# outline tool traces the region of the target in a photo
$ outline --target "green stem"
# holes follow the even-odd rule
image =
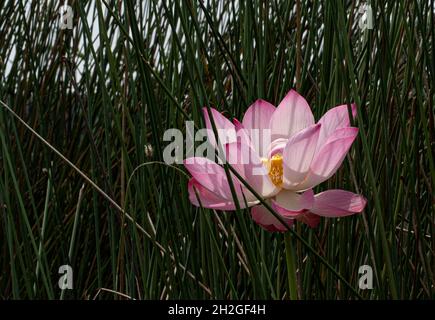
[[[296,271],[296,264],[295,253],[290,232],[286,232],[284,235],[285,248],[286,254],[286,259],[288,278],[289,296],[291,300],[298,300],[297,288]]]

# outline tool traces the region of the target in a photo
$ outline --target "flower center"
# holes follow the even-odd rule
[[[283,179],[283,159],[282,155],[278,153],[278,154],[273,155],[270,159],[267,159],[263,158],[262,161],[264,165],[265,165],[269,172],[269,176],[274,184],[279,187],[282,185]]]

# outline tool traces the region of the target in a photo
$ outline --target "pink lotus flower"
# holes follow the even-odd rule
[[[259,99],[248,108],[241,123],[236,120],[232,123],[215,109],[211,109],[214,122],[219,130],[219,141],[222,143],[226,158],[244,180],[274,208],[290,226],[296,219],[314,228],[320,221],[320,217],[342,217],[362,212],[366,204],[365,198],[352,192],[341,190],[328,190],[314,195],[312,188],[328,179],[338,170],[357,135],[358,129],[350,126],[347,104],[330,109],[316,124],[310,108],[305,99],[292,89],[277,107],[263,100]],[[184,160],[184,165],[192,176],[188,184],[189,198],[193,205],[220,210],[235,210],[235,205],[224,168],[215,162],[205,158],[195,157]],[[286,227],[267,210],[251,192],[233,175],[232,179],[241,208],[250,207],[253,220],[268,231],[287,231]],[[209,134],[208,138],[211,144],[217,146],[207,109],[203,108],[204,116]],[[356,116],[356,106],[352,104],[352,115]],[[221,137],[221,131],[230,133]],[[245,154],[249,154],[249,158],[246,162]],[[270,139],[265,138],[270,134]]]

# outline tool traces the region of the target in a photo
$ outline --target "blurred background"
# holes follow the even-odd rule
[[[434,160],[435,44],[434,1],[237,1],[166,1],[103,0],[89,1],[1,1],[0,6],[0,100],[6,104],[0,106],[0,299],[288,299],[283,234],[268,234],[251,220],[248,210],[226,213],[193,207],[188,200],[186,175],[182,166],[163,166],[164,131],[175,127],[185,132],[185,121],[193,120],[198,128],[203,127],[201,108],[206,105],[214,106],[229,118],[240,117],[258,97],[277,105],[291,88],[297,89],[308,100],[317,121],[324,112],[339,104],[357,102],[359,135],[339,172],[314,191],[337,188],[363,194],[369,201],[363,214],[341,219],[324,219],[316,230],[297,223],[295,230],[309,245],[295,241],[298,266],[297,279],[300,299],[434,299],[435,245],[435,171]],[[373,272],[373,289],[359,289],[360,266],[369,265]],[[60,285],[70,273],[72,277],[62,291]],[[325,265],[313,252],[323,257],[330,266]]]

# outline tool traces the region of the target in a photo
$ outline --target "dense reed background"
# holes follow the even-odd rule
[[[73,30],[59,29],[58,1],[4,1],[0,2],[0,99],[62,154],[64,158],[55,153],[5,108],[0,105],[0,298],[101,299],[256,298],[288,299],[283,234],[268,234],[252,221],[247,210],[225,213],[193,207],[187,197],[187,177],[182,166],[170,167],[157,163],[162,160],[164,131],[172,127],[185,131],[185,120],[193,120],[200,129],[203,125],[200,109],[209,103],[227,116],[240,118],[251,103],[261,97],[277,105],[289,88],[295,88],[308,99],[316,118],[335,105],[355,101],[359,107],[356,123],[360,133],[341,169],[334,177],[315,189],[341,188],[365,195],[369,202],[363,214],[341,219],[324,219],[316,230],[298,224],[295,230],[307,243],[295,239],[300,299],[430,299],[435,297],[434,189],[435,185],[434,147],[435,57],[435,1],[370,1],[375,21],[372,31],[359,28],[361,2],[355,1],[112,1],[69,1],[74,13]],[[74,271],[74,289],[61,292],[58,286],[59,266],[70,263]],[[358,290],[358,267],[370,264],[374,273],[373,290]],[[73,162],[93,183],[88,182],[64,160]],[[315,253],[327,260],[326,266]]]

